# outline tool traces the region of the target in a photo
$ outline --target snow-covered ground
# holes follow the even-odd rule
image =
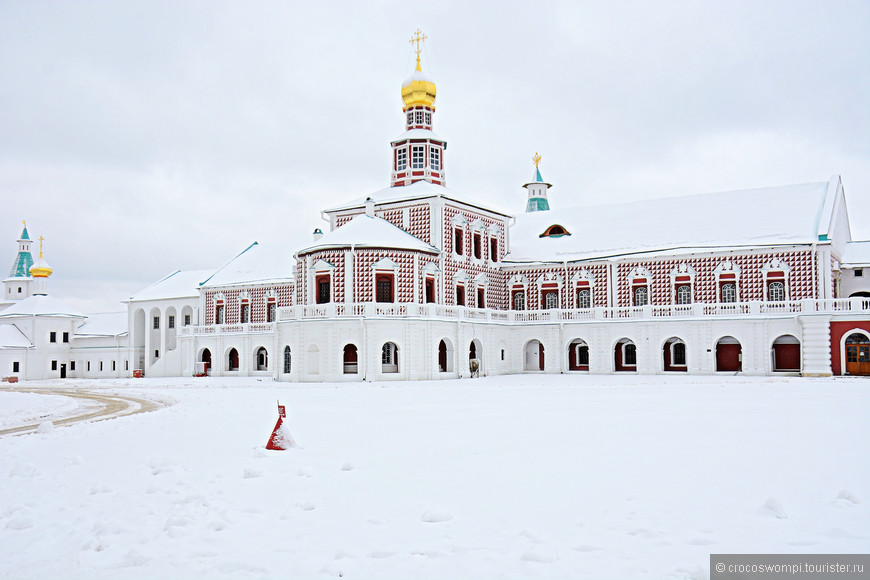
[[[159,411],[0,439],[0,577],[5,578],[630,578],[708,578],[709,553],[866,553],[870,542],[870,382],[865,379],[524,375],[441,382],[289,385],[251,379],[158,379],[56,383],[173,402]],[[70,411],[53,398],[0,391],[0,424],[11,425],[48,412]],[[276,399],[288,405],[288,423],[299,448],[281,452],[263,449],[277,418]]]

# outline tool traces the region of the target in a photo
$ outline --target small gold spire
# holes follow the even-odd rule
[[[41,235],[39,239],[40,243],[40,259],[44,258],[43,257],[43,245],[44,237],[42,236]]]
[[[537,169],[542,158],[541,157],[538,153],[539,152],[536,152],[533,158],[533,161],[536,168]]]
[[[416,54],[416,70],[421,71],[420,55],[422,51],[421,42],[424,42],[428,37],[418,28],[412,36],[409,42],[411,44],[416,44],[415,52]]]

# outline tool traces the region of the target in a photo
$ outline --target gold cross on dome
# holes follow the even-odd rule
[[[536,152],[534,156],[533,157],[533,161],[536,168],[538,168],[539,164],[541,160],[542,159],[540,155]]]
[[[42,236],[39,237],[40,245],[40,258],[43,258],[43,245],[44,237]]]
[[[411,44],[416,44],[415,52],[418,58],[422,51],[420,44],[426,40],[427,36],[418,28],[413,35],[409,42]]]

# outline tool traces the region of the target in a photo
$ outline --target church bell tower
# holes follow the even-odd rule
[[[425,181],[438,185],[445,185],[445,173],[444,169],[446,142],[432,131],[432,122],[435,110],[436,84],[421,70],[421,45],[427,38],[418,28],[409,42],[415,46],[416,60],[416,69],[402,86],[401,93],[406,124],[405,132],[392,142],[392,162],[391,187],[404,186],[420,181]]]

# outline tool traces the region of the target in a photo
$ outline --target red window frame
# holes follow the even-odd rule
[[[331,292],[330,277],[327,273],[326,275],[319,275],[315,277],[315,300],[317,304],[322,304],[331,302]],[[323,286],[325,283],[325,293],[323,290]]]

